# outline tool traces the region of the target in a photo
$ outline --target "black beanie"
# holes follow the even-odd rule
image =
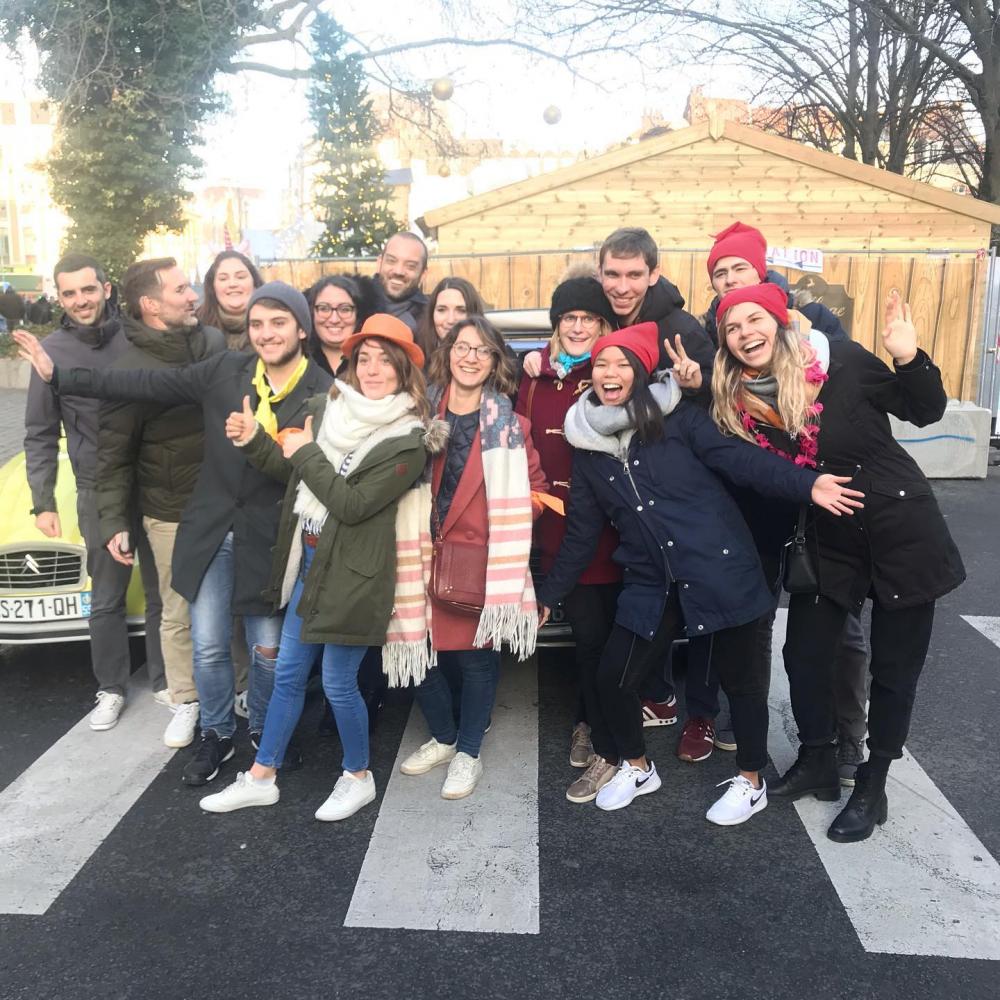
[[[607,298],[599,281],[591,277],[579,277],[564,281],[553,291],[550,313],[550,319],[553,330],[557,327],[560,317],[567,312],[578,310],[594,314],[604,319],[613,327],[615,326],[615,314]]]

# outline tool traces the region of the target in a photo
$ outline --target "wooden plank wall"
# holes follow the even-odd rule
[[[911,305],[921,344],[941,367],[949,397],[975,400],[982,352],[983,309],[988,261],[973,254],[926,255],[833,253],[824,255],[823,279],[829,284],[843,286],[853,303],[852,338],[887,360],[881,346],[882,308],[889,291],[896,287]],[[570,265],[596,263],[596,252],[551,252],[534,254],[431,257],[422,287],[429,292],[443,276],[465,277],[477,287],[490,307],[496,309],[548,308],[552,291]],[[690,311],[701,316],[713,298],[704,263],[707,251],[662,253],[660,270],[680,289]],[[325,273],[374,273],[374,260],[339,259],[264,262],[260,268],[265,280],[281,279],[303,290]],[[793,286],[803,273],[779,268]]]

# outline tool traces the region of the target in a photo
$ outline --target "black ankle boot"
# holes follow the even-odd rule
[[[866,762],[858,766],[855,786],[847,804],[828,829],[827,834],[828,838],[839,843],[849,843],[861,841],[871,836],[876,824],[881,825],[885,823],[887,818],[887,797],[885,791],[885,775],[876,774]]]
[[[797,759],[783,777],[768,785],[768,797],[781,797],[793,801],[811,794],[823,801],[839,801],[841,792],[835,745],[828,744],[820,747],[800,746]]]

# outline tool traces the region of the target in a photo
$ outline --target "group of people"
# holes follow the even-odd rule
[[[227,787],[200,800],[209,813],[275,804],[279,773],[301,763],[294,737],[311,672],[318,667],[343,748],[343,771],[316,818],[342,821],[377,797],[369,750],[369,717],[381,686],[412,687],[430,736],[400,767],[407,776],[447,766],[441,796],[462,799],[477,788],[504,650],[528,658],[551,608],[562,603],[574,634],[579,687],[568,761],[581,772],[566,789],[567,800],[616,810],[661,787],[643,729],[678,720],[669,667],[674,640],[687,637],[686,719],[677,750],[681,760],[704,760],[716,745],[735,750],[738,771],[705,816],[716,825],[740,824],[767,806],[768,796],[840,799],[842,782],[853,790],[828,835],[841,842],[865,839],[887,816],[885,785],[890,762],[901,756],[918,679],[929,647],[935,599],[961,583],[965,571],[924,475],[891,435],[887,412],[921,425],[939,419],[946,403],[940,373],[920,347],[907,305],[891,294],[882,341],[893,367],[851,341],[828,309],[794,300],[766,263],[766,241],[757,230],[737,222],[716,237],[706,267],[717,298],[701,323],[660,271],[657,245],[644,229],[620,228],[601,245],[596,272],[568,274],[551,296],[551,340],[543,350],[518,359],[486,317],[482,298],[464,278],[444,278],[426,298],[419,290],[428,254],[419,236],[399,232],[386,243],[373,278],[331,274],[303,293],[282,282],[263,282],[250,260],[231,250],[220,254],[207,273],[202,305],[173,259],[138,261],[123,276],[124,312],[97,261],[72,253],[55,267],[63,325],[42,344],[26,333],[15,335],[35,370],[29,392],[26,447],[37,527],[52,538],[61,531],[53,493],[60,422],[65,427],[93,584],[92,653],[99,691],[90,726],[110,729],[123,709],[129,668],[123,593],[137,552],[147,596],[147,654],[156,697],[174,710],[163,740],[172,747],[196,744],[182,775],[187,785],[205,785],[232,756],[242,687],[255,761]],[[785,661],[801,745],[795,765],[768,788],[765,778],[772,624],[783,584],[790,595]],[[858,615],[872,599],[870,662]],[[716,723],[722,687],[733,732]]]

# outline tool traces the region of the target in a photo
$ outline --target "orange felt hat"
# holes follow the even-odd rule
[[[365,321],[360,331],[350,336],[344,341],[341,349],[344,356],[349,358],[355,346],[365,340],[374,338],[386,340],[402,348],[415,366],[422,369],[425,361],[423,352],[415,341],[413,333],[403,321],[387,313],[375,313]]]

